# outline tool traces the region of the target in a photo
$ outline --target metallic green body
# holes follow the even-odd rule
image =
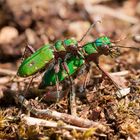
[[[56,52],[58,52],[65,51],[67,54],[66,49],[67,51],[68,47],[73,46],[77,46],[78,44],[78,42],[73,38],[69,38],[71,39],[65,39],[64,41],[60,40],[56,41],[56,43],[54,45]]]
[[[97,39],[93,42],[88,43],[83,46],[82,48],[82,52],[86,53],[82,55],[85,55],[87,56],[95,53],[98,53],[99,49],[103,47],[101,46],[108,45],[108,47],[111,43],[109,38],[105,36],[103,36]]]
[[[69,39],[65,39],[64,42],[64,46],[68,47],[71,46],[77,46],[78,44],[78,42],[73,38]]]
[[[97,49],[94,43],[89,43],[85,44],[82,48],[82,51],[84,51],[84,55],[83,53],[84,57],[85,55],[89,55],[95,53],[97,53]]]
[[[54,44],[55,49],[57,52],[66,51],[65,46],[64,48],[63,41],[62,40],[58,40],[57,42],[56,40],[55,46]]]
[[[67,60],[66,61],[68,69],[68,75],[67,73],[63,68],[61,65],[59,72],[56,74],[53,67],[50,69],[46,71],[42,79],[42,83],[40,85],[41,88],[45,88],[47,86],[55,85],[57,81],[56,78],[56,76],[58,76],[58,80],[61,81],[62,81],[67,77],[70,75],[72,75],[85,63],[84,59],[76,56],[71,56],[71,58]]]
[[[105,36],[101,36],[103,37],[100,37],[94,41],[95,45],[97,46],[95,47],[100,47],[104,45],[110,45],[111,43],[109,38]]]
[[[70,48],[71,51],[70,45],[71,46],[76,46],[77,48],[78,44],[77,41],[75,39],[71,38],[72,39],[66,39],[63,41],[59,40],[55,43],[54,48],[55,46],[55,50],[54,50],[49,46],[51,45],[45,45],[29,57],[23,61],[18,70],[18,75],[22,77],[25,77],[30,76],[34,74],[42,69],[48,64],[55,58],[54,53],[54,51],[59,52],[64,51],[62,52],[66,52],[65,54],[69,53],[67,52],[67,48]],[[80,47],[80,52],[81,56],[75,56],[71,53],[70,53],[71,55],[69,59],[66,59],[66,63],[68,68],[68,73],[61,67],[62,62],[60,62],[60,69],[58,73],[57,72],[59,82],[63,81],[66,77],[68,77],[68,74],[70,75],[74,74],[81,66],[85,63],[84,58],[90,57],[90,55],[94,55],[94,53],[100,53],[100,48],[106,47],[107,46],[105,45],[110,46],[111,43],[108,37],[104,36],[102,36],[94,41],[86,44],[81,48]],[[52,85],[55,85],[57,81],[56,78],[56,74],[54,68],[52,68],[48,70],[47,71],[44,75],[41,85],[44,87]]]
[[[44,68],[46,65],[47,64],[52,60],[54,59],[54,56],[53,51],[50,47],[50,45],[46,44],[48,45],[44,45],[43,47],[39,49],[29,57],[23,61],[18,70],[18,72],[17,72],[20,77],[25,77],[30,76],[34,74]]]
[[[82,56],[86,57],[84,58],[91,56],[89,55],[94,55],[94,53],[100,53],[98,52],[101,47],[102,49],[102,46],[108,45],[108,47],[111,43],[108,37],[104,36],[101,37],[97,39],[93,42],[91,42],[86,44],[82,47],[80,53],[83,55],[80,57],[76,56],[72,56],[69,60],[66,61],[69,71],[69,75],[71,75],[75,73],[85,62],[83,57]],[[54,70],[53,68],[51,69],[46,71],[44,75],[41,83],[41,87],[43,87],[43,88],[47,86],[54,85],[55,85],[57,81],[56,79],[56,75]],[[63,81],[67,76],[68,78],[68,75],[64,69],[62,68],[61,68],[58,74],[58,78],[59,82]],[[74,64],[79,63],[76,65]]]

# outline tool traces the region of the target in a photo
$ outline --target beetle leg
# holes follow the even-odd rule
[[[64,62],[66,61],[62,62],[62,66],[65,71],[67,72],[68,76],[69,76],[69,69],[66,62]]]
[[[76,112],[77,108],[76,110],[76,98],[75,100],[76,96],[75,89],[74,82],[71,76],[69,76],[69,79],[71,83],[71,93],[70,91],[68,97],[69,95],[69,107],[70,113],[74,116],[76,116],[77,113]]]
[[[68,111],[71,115],[76,116],[77,115],[76,110],[77,110],[76,107],[76,101],[75,97],[76,99],[75,88],[73,78],[67,73],[69,75],[69,79],[71,87],[71,88],[68,94],[68,110],[70,111]]]
[[[54,70],[56,74],[59,72],[60,68],[60,66],[59,62],[57,62],[54,67]]]
[[[22,56],[21,60],[23,60],[29,56],[30,55],[36,52],[35,51],[35,50],[31,45],[27,44],[27,46],[26,46]]]
[[[26,95],[33,81],[33,80],[36,75],[34,76],[32,76],[28,85],[27,84],[27,88],[25,90],[24,95]]]
[[[118,90],[122,88],[114,81],[114,80],[109,73],[104,70],[98,63],[97,66],[105,76],[107,76],[112,82]]]
[[[57,94],[57,98],[56,102],[58,102],[60,99],[60,94],[59,85],[59,81],[57,73],[56,76],[56,84]]]
[[[64,62],[67,62],[65,61],[71,57],[71,55],[72,54],[68,53],[65,55]]]
[[[24,60],[22,59],[26,58],[26,56],[27,54],[26,55],[28,49],[32,55],[35,51],[35,49],[31,46],[28,44],[27,45],[25,48],[23,55],[21,59]],[[32,76],[29,83],[26,88],[24,94],[25,95],[26,95],[32,83],[34,78],[36,75],[34,76]],[[14,78],[18,75],[16,74]]]
[[[69,102],[68,100],[69,104],[69,108],[70,114],[73,114],[71,115],[76,116],[76,102],[75,97],[76,99],[75,88],[73,79],[69,74],[69,70],[67,65],[65,61],[64,63],[63,61],[62,66],[64,68],[68,75],[71,85],[71,93],[70,91],[68,95],[69,97]]]
[[[59,84],[59,79],[57,73],[59,72],[60,68],[60,64],[59,60],[55,60],[57,61],[54,67],[55,74],[56,78],[56,82],[57,96],[57,103],[60,99],[60,95]]]
[[[26,48],[28,48],[28,49],[32,54],[35,53],[35,49],[30,45],[28,43]]]
[[[88,67],[88,71],[85,78],[83,86],[84,90],[85,90],[88,82],[89,82],[92,70],[91,69],[91,65],[89,63]]]

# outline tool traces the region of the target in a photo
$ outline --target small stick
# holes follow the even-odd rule
[[[23,105],[26,109],[32,111],[30,112],[37,116],[40,115],[41,115],[53,118],[57,120],[61,120],[68,123],[81,127],[86,127],[84,128],[92,127],[96,127],[104,131],[106,128],[106,126],[101,123],[92,121],[87,119],[79,118],[81,117],[74,116],[64,113],[62,113],[48,109],[42,109],[44,110],[38,109],[37,109],[33,107],[29,104],[28,100],[25,99],[22,95],[18,96],[15,95],[15,93],[14,93],[14,97],[17,102],[18,100],[18,102],[23,104]]]
[[[59,125],[59,122],[57,123],[53,121],[49,121],[42,119],[31,117],[25,116],[27,115],[22,114],[22,119],[26,121],[27,125],[30,125],[28,126],[33,125],[34,125],[46,127],[53,128],[59,128],[71,130],[75,129],[76,130],[80,131],[84,131],[88,130],[88,128],[84,128],[78,127],[72,125],[68,125],[64,123],[63,123]]]
[[[4,77],[1,77],[0,80],[0,85],[3,85],[11,81],[11,78],[8,76]]]
[[[12,76],[10,75],[15,76],[16,75],[16,71],[11,70],[7,69],[0,68],[0,74],[3,75],[9,75]]]

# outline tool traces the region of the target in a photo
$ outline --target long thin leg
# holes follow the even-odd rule
[[[101,66],[97,64],[97,67],[101,70],[103,74],[109,78],[118,90],[122,88],[114,81],[114,80],[109,73],[104,70]]]
[[[77,108],[76,110],[76,98],[75,100],[76,96],[74,83],[72,77],[69,77],[71,82],[71,93],[69,94],[69,98],[70,102],[69,100],[70,106],[70,110],[72,115],[76,116],[77,113],[76,112]]]
[[[30,45],[28,43],[25,49],[23,54],[22,59],[26,58],[26,54],[27,50],[32,54],[35,53],[35,49]],[[32,83],[35,76],[31,76],[33,77],[31,78],[29,83],[26,89],[25,90],[24,95],[26,95]]]
[[[95,26],[97,22],[101,22],[100,23],[102,22],[99,20],[97,21],[90,26],[83,36],[78,42],[82,42],[85,38],[91,31],[91,29]]]
[[[24,97],[27,93],[31,85],[34,78],[34,76],[32,76],[30,81],[28,85],[27,84],[27,88],[26,88],[24,93],[23,94]],[[19,113],[20,115],[21,113],[21,111],[23,107],[23,105],[21,103],[21,107]],[[30,114],[30,111],[28,111],[28,114]],[[23,101],[24,103],[24,100]]]
[[[27,48],[29,50],[32,55],[35,51],[35,50],[32,46],[31,47],[28,43],[26,47],[22,58],[24,58],[26,54]],[[35,76],[32,76],[32,77],[26,89],[24,94],[26,95],[32,83]]]
[[[57,73],[56,76],[56,83],[57,95],[57,103],[60,99],[60,95],[59,84],[59,79]]]
[[[28,44],[27,45],[22,56],[21,60],[24,60],[26,57],[27,48],[29,50],[32,55],[35,51],[35,49],[31,46]],[[28,85],[27,84],[27,88],[25,90],[24,95],[26,95],[32,83],[35,76],[32,76],[32,77]],[[18,75],[16,74],[14,78]],[[13,78],[12,80],[14,80]],[[24,103],[24,100],[23,101]],[[22,106],[21,107],[22,109]],[[21,112],[21,111],[20,110],[20,112]]]
[[[86,89],[86,87],[91,75],[91,70],[92,72],[91,67],[91,65],[89,63],[88,69],[88,73],[86,75],[84,82],[83,88]]]
[[[27,48],[29,50],[32,55],[35,51],[35,49],[33,47],[28,44],[26,45],[28,46],[26,46],[21,59],[22,60],[27,57],[26,56]],[[17,77],[17,73],[13,78],[12,76],[11,82]],[[33,80],[33,79],[32,78],[32,80]],[[30,85],[31,85],[31,84],[30,83]]]
[[[24,51],[23,55],[21,59],[27,58],[24,56],[26,56],[27,48],[29,50],[32,55],[35,51],[35,50],[32,46],[31,47],[28,43]],[[26,89],[25,90],[24,95],[26,95],[30,87],[35,76],[32,76],[32,77]],[[15,78],[17,75],[16,73],[16,75]]]
[[[27,48],[29,50],[32,55],[35,51],[35,50],[32,46],[31,47],[28,43],[24,51],[23,55],[21,59],[27,58],[26,57]],[[23,94],[27,95],[25,94],[29,91],[28,90],[30,87],[34,78],[34,76],[33,76],[30,81],[26,89],[25,88],[25,93]]]
[[[55,75],[56,79],[56,83],[57,95],[57,103],[59,101],[60,97],[59,83],[59,80],[58,75],[57,75],[60,69],[60,64],[59,60],[56,60],[56,63],[54,67]]]
[[[27,46],[26,46],[22,56],[22,59],[26,58],[26,54],[28,50],[30,53],[31,54],[35,53],[35,50],[31,45],[27,44]]]
[[[32,76],[28,85],[27,84],[27,88],[25,90],[24,95],[26,95],[32,83],[35,76]]]
[[[27,48],[29,49],[31,53],[35,53],[36,50],[31,46],[32,45],[27,44]]]
[[[77,115],[77,111],[75,110],[77,110],[76,105],[76,98],[75,100],[76,96],[75,89],[74,82],[71,76],[69,76],[69,79],[71,83],[71,92],[69,92],[69,107],[71,115],[76,116]]]
[[[67,73],[68,74],[71,85],[71,92],[69,92],[69,107],[70,113],[74,116],[76,116],[77,115],[76,110],[77,110],[76,107],[76,98],[75,100],[76,96],[74,82],[72,78],[69,74],[69,70],[65,61],[64,63],[63,61],[62,65],[65,70]]]

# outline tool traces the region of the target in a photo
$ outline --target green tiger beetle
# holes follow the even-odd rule
[[[112,82],[116,85],[117,88],[119,88],[115,82],[103,69],[99,64],[99,57],[102,55],[112,55],[118,52],[118,47],[123,47],[123,46],[119,45],[115,46],[110,40],[107,36],[102,36],[98,38],[93,42],[90,42],[82,46],[79,50],[79,51],[82,55],[78,57],[78,56],[71,55],[71,57],[66,61],[68,68],[68,74],[62,66],[59,72],[57,73],[60,82],[64,80],[67,77],[73,74],[83,65],[90,62],[91,61],[93,61],[97,66],[106,76],[110,78]],[[56,80],[55,71],[51,68],[46,71],[43,77],[42,84],[41,82],[41,87],[44,88],[48,86],[51,86],[56,84]],[[125,47],[125,45],[124,48],[129,48],[138,49],[140,48],[129,47]]]
[[[50,64],[52,60],[55,60],[57,65],[59,63],[59,59],[60,57],[63,61],[64,62],[68,57],[69,59],[69,53],[76,55],[82,55],[79,50],[80,46],[79,44],[85,37],[96,24],[98,22],[100,22],[101,21],[97,21],[96,23],[93,23],[84,35],[80,40],[80,41],[75,40],[77,39],[72,38],[63,40],[65,41],[60,40],[56,41],[57,42],[53,45],[48,44],[46,45],[45,45],[36,51],[30,46],[27,46],[30,51],[32,54],[32,55],[25,59],[24,59],[19,68],[17,74],[18,75],[21,77],[26,77],[31,76],[43,69],[46,65]]]
[[[118,49],[118,47],[122,47],[124,46],[118,45],[120,46],[115,46],[110,40],[107,36],[103,36],[98,38],[93,42],[90,42],[82,46],[79,50],[82,55],[80,57],[72,55],[69,59],[66,60],[66,63],[68,67],[68,71],[66,71],[62,66],[57,74],[59,83],[60,82],[62,81],[66,78],[69,77],[79,70],[80,68],[88,62],[93,61],[102,72],[102,73],[110,79],[113,83],[117,89],[118,91],[122,89],[121,88],[114,80],[99,64],[99,57],[102,55],[111,55],[111,56],[116,53],[117,53]],[[57,83],[56,74],[54,68],[49,68],[45,73],[42,79],[42,81],[39,87],[42,88],[44,88],[48,86],[56,85]],[[74,100],[75,97],[75,92],[73,85],[72,86],[73,91],[71,94],[71,99]],[[70,106],[71,104],[71,109],[72,111],[73,107],[74,102],[75,101],[71,101]],[[137,49],[139,48],[130,47],[123,47],[125,48],[132,48]]]
[[[92,24],[91,26],[85,34],[80,41],[78,42],[74,39],[67,39],[63,41],[59,40],[52,46],[48,44],[44,46],[35,52],[33,51],[29,48],[33,54],[22,62],[18,70],[18,75],[22,77],[27,77],[33,75],[38,72],[45,68],[48,65],[55,61],[54,67],[48,69],[46,73],[44,75],[41,83],[39,87],[40,88],[44,88],[47,86],[57,85],[59,81],[60,82],[62,81],[67,77],[69,77],[72,87],[72,92],[71,96],[72,100],[75,100],[75,92],[73,82],[71,75],[73,75],[77,70],[81,68],[81,66],[92,61],[96,62],[95,63],[102,72],[105,75],[111,80],[118,89],[121,89],[118,85],[107,72],[105,72],[101,66],[99,64],[99,57],[102,55],[111,55],[117,51],[117,47],[124,47],[122,46],[114,46],[114,45],[107,36],[102,36],[98,38],[94,41],[86,44],[82,46],[79,45],[79,42],[80,42],[84,39],[87,34],[95,24]],[[59,90],[57,86],[57,91]]]
[[[68,71],[67,71],[61,67],[58,73],[55,72],[54,68],[52,68],[48,70],[45,73],[42,79],[42,81],[39,87],[40,88],[44,88],[48,86],[56,85],[57,83],[57,81],[61,82],[62,81],[67,77],[69,77],[72,75],[79,69],[84,65],[90,61],[94,61],[100,70],[114,83],[117,88],[119,88],[118,84],[112,79],[110,75],[106,72],[99,66],[99,62],[98,61],[100,56],[104,54],[105,55],[106,55],[110,54],[111,50],[111,43],[109,38],[105,36],[101,36],[103,37],[100,37],[93,42],[88,43],[82,46],[79,50],[82,55],[80,56],[76,56],[72,55],[69,59],[66,60],[67,68],[68,66]],[[73,89],[69,96],[70,96],[71,101],[70,102],[70,106],[71,112],[72,114],[76,114],[76,111],[73,111],[74,105],[75,107],[75,91],[74,86],[72,80],[71,81],[71,89]],[[57,79],[58,76],[58,80]],[[57,78],[56,76],[57,75]]]
[[[72,38],[63,40],[65,41],[60,40],[56,41],[57,42],[53,45],[48,45],[50,44],[45,45],[36,51],[30,46],[27,46],[30,51],[32,54],[28,58],[24,59],[19,68],[17,74],[18,75],[21,77],[26,77],[34,75],[39,72],[45,69],[45,67],[49,67],[48,65],[52,63],[52,60],[55,64],[54,68],[55,72],[56,73],[58,73],[60,68],[60,63],[62,67],[63,65],[63,69],[67,71],[68,74],[68,68],[66,62],[66,61],[71,55],[72,54],[79,57],[79,56],[81,57],[82,55],[79,50],[80,46],[80,43],[90,31],[96,24],[97,23],[93,23],[84,35],[80,40],[81,41],[76,41],[76,39]],[[58,94],[59,96],[59,88],[58,90],[59,84],[59,79],[56,74],[56,76],[57,81],[56,84]],[[25,93],[26,93],[31,84],[34,77],[33,76],[27,88]],[[96,21],[99,22],[101,21]],[[60,62],[61,60],[61,64]],[[70,77],[69,79],[71,79]]]

